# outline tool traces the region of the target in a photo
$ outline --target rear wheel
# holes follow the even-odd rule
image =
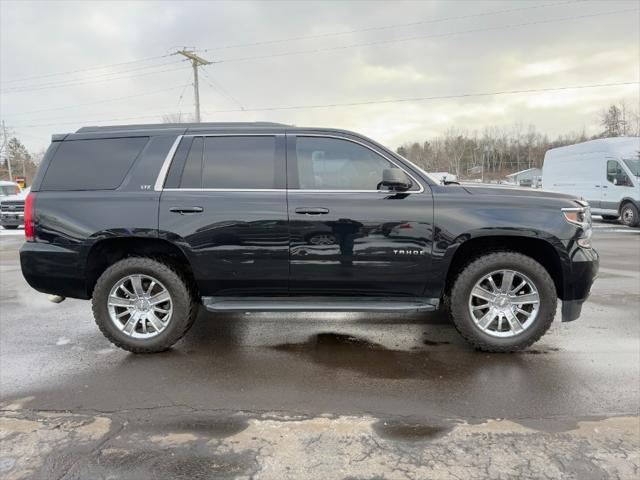
[[[622,206],[621,211],[620,219],[621,223],[627,226],[632,227],[636,227],[640,226],[640,218],[638,210],[636,206],[632,202],[627,202]]]
[[[98,280],[94,289],[92,303],[95,320],[102,333],[116,346],[135,353],[147,353],[163,351],[175,344],[190,328],[197,313],[197,305],[185,279],[175,270],[163,262],[151,258],[133,257],[121,260],[107,268]]]
[[[555,316],[557,301],[557,296],[554,283],[548,272],[541,264],[529,257],[515,252],[497,252],[482,256],[468,264],[456,278],[451,294],[449,307],[454,324],[463,337],[478,349],[493,352],[509,352],[523,349],[533,344],[548,330]]]
[[[2,226],[6,229],[12,229],[10,230],[16,229],[20,226],[17,225],[4,225],[6,226]]]

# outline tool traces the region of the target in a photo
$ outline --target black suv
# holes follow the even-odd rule
[[[432,311],[444,305],[460,333],[477,348],[489,351],[512,351],[529,346],[543,335],[554,319],[558,298],[562,299],[562,321],[576,320],[598,270],[598,254],[590,247],[591,223],[589,205],[570,196],[543,191],[479,185],[442,184],[409,161],[368,138],[343,130],[295,127],[268,123],[224,124],[205,123],[81,128],[74,134],[54,135],[25,204],[25,232],[27,239],[20,252],[23,275],[34,289],[61,297],[92,299],[95,320],[106,337],[118,346],[137,353],[166,350],[185,334],[196,318],[199,302],[210,312],[249,311]]]

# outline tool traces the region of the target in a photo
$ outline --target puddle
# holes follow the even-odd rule
[[[550,348],[542,349],[534,349],[536,348],[525,350],[520,352],[516,352],[516,354],[525,355],[534,355],[547,354],[560,351],[562,350],[560,348],[552,347],[548,347]]]
[[[447,345],[451,344],[451,342],[447,341],[435,341],[426,339],[422,341],[424,345],[432,346]]]
[[[294,351],[309,347],[324,348],[346,347],[351,348],[353,347],[358,348],[385,350],[387,349],[380,344],[368,341],[368,340],[350,335],[335,333],[320,333],[310,338],[305,344],[281,344],[274,347],[277,350]]]
[[[222,438],[232,436],[244,430],[248,427],[248,423],[247,419],[237,416],[201,416],[181,416],[165,421],[155,419],[152,425],[150,424],[145,425],[133,424],[133,428],[156,434],[164,435],[168,433],[177,434],[192,434],[197,436]]]
[[[405,420],[382,419],[372,425],[373,430],[381,437],[390,440],[408,442],[428,441],[445,436],[454,426],[446,426],[442,424],[434,424],[429,422]]]
[[[363,338],[350,335],[329,332],[313,335],[305,343],[275,345],[273,349],[289,353],[308,357],[313,361],[328,368],[353,370],[371,377],[394,379],[441,376],[443,370],[449,369],[448,366],[430,358],[430,352],[413,350],[390,350],[380,344],[372,342]]]
[[[180,450],[169,452],[163,449],[155,450],[136,449],[136,450],[113,449],[94,459],[87,465],[78,469],[78,478],[116,478],[124,480],[129,480],[145,478],[169,478],[177,480],[199,480],[228,479],[252,475],[255,468],[254,456],[230,453],[226,454],[213,454],[204,451],[188,453]]]

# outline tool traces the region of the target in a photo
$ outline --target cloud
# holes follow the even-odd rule
[[[634,2],[614,1],[552,4],[545,2],[510,3],[498,1],[422,2],[150,2],[0,2],[0,79],[4,81],[161,56],[183,46],[198,47],[205,58],[215,61],[310,50],[315,53],[213,63],[201,77],[201,98],[205,121],[244,121],[267,120],[300,125],[337,127],[357,130],[393,147],[408,140],[420,141],[453,127],[474,131],[489,125],[533,124],[551,136],[597,123],[597,112],[620,99],[636,106],[640,100],[638,87],[581,90],[301,110],[219,113],[215,111],[237,109],[238,103],[247,108],[346,103],[388,99],[541,88],[638,80],[640,61],[637,15],[629,13],[544,23],[553,20],[634,7]],[[51,133],[71,131],[86,124],[160,122],[163,114],[193,111],[193,97],[190,66],[171,56],[109,68],[2,84],[0,89],[76,80],[79,85],[1,94],[0,115],[34,150],[47,146]],[[96,83],[96,74],[123,72],[120,77]],[[486,15],[489,11],[510,10],[525,7],[529,9]],[[130,98],[96,104],[100,100],[120,97]],[[39,113],[23,112],[72,106]],[[174,69],[160,65],[176,61]]]
[[[520,70],[516,72],[517,76],[524,78],[544,76],[555,75],[569,70],[573,68],[575,64],[573,59],[557,59],[553,60],[525,64]]]

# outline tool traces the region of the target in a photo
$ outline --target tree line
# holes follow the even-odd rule
[[[548,149],[577,143],[592,139],[621,136],[640,136],[640,116],[637,111],[631,111],[623,102],[609,107],[600,113],[598,119],[601,130],[597,135],[587,136],[584,132],[565,134],[552,139],[536,130],[532,124],[525,129],[521,124],[517,123],[509,127],[487,126],[483,130],[470,133],[466,130],[454,127],[447,129],[443,135],[420,142],[410,142],[398,147],[397,152],[426,170],[432,172],[447,172],[452,173],[463,179],[484,178],[485,181],[503,179],[507,174],[533,167],[541,167],[545,153]],[[43,152],[32,154],[15,135],[5,138],[0,137],[0,180],[9,180],[9,163],[13,177],[26,176],[29,185],[33,179]],[[181,122],[184,118],[165,116],[164,121]]]
[[[534,167],[542,167],[545,152],[549,149],[582,142],[593,139],[622,136],[640,136],[640,119],[637,111],[630,111],[624,102],[610,107],[600,113],[598,118],[601,129],[597,135],[587,136],[585,132],[565,134],[552,139],[536,130],[532,124],[525,129],[521,124],[517,123],[509,127],[487,126],[483,130],[470,133],[466,130],[453,127],[445,131],[443,135],[420,142],[410,142],[398,147],[397,152],[429,172],[449,172],[463,179],[499,180],[511,173]]]
[[[0,137],[0,180],[4,180],[15,179],[15,177],[24,176],[27,180],[28,184],[31,184],[36,172],[38,164],[42,156],[42,153],[32,154],[22,143],[16,136],[6,138]]]

